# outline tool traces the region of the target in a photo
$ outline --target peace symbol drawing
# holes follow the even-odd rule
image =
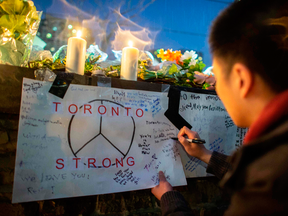
[[[133,116],[117,116],[116,119],[106,115],[96,115],[84,116],[79,114],[79,112],[71,116],[69,123],[67,135],[68,137],[68,143],[73,155],[76,157],[95,157],[99,159],[110,158],[125,158],[128,154],[131,148],[134,139],[136,127]],[[86,103],[94,106],[108,106],[118,106],[121,112],[126,112],[125,107],[121,104],[113,101],[102,99],[96,99]],[[82,105],[79,110],[83,109]],[[101,166],[97,167],[101,169]]]

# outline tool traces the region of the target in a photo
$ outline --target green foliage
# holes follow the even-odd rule
[[[92,73],[92,71],[96,70],[100,70],[101,68],[95,63],[100,59],[101,55],[98,56],[94,58],[94,55],[90,55],[86,60],[85,62],[84,73],[88,73],[88,72]]]
[[[121,65],[118,65],[114,66],[110,65],[110,67],[101,69],[105,72],[106,76],[111,77],[120,77]]]
[[[172,65],[169,69],[168,73],[171,75],[178,72],[178,69],[176,65],[174,64],[172,64]]]
[[[191,58],[187,59],[184,59],[183,62],[183,66],[182,64],[183,69],[188,69],[189,68],[188,64],[189,65]]]
[[[204,83],[202,87],[202,89],[206,89],[211,86],[210,84],[206,83]]]
[[[30,69],[31,68],[35,69],[44,68],[48,68],[53,71],[54,70],[58,70],[60,69],[65,70],[65,64],[62,63],[60,59],[57,59],[54,63],[52,59],[48,58],[47,58],[43,60],[31,61],[30,61],[28,65]]]
[[[191,65],[188,70],[190,71],[188,72],[193,71],[197,71],[202,72],[206,65],[201,61],[196,61],[198,62],[194,65]]]
[[[186,75],[188,79],[193,80],[194,80],[194,73],[193,72],[191,73],[192,72],[187,72]]]

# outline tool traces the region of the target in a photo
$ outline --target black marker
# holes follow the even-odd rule
[[[196,138],[192,139],[186,139],[188,142],[196,144],[205,144],[206,142],[204,139]],[[176,137],[171,137],[171,139],[178,141],[178,138]]]

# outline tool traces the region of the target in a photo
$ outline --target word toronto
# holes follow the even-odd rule
[[[140,108],[123,107],[115,105],[100,105],[98,106],[90,104],[84,104],[80,106],[74,103],[70,104],[69,103],[63,104],[60,102],[53,102],[52,111],[56,113],[63,113],[63,110],[67,110],[67,113],[69,113],[73,115],[79,113],[86,115],[91,115],[96,113],[97,114],[103,116],[109,116],[113,117],[120,116],[128,116],[126,117],[132,116],[143,117],[144,113],[144,110]]]
[[[134,166],[135,164],[134,157],[128,157],[125,161],[122,157],[119,161],[116,157],[113,163],[110,158],[105,158],[101,161],[96,161],[96,158],[89,157],[87,158],[70,158],[70,161],[66,158],[60,158],[56,159],[56,164],[55,166],[58,170],[70,168],[71,169],[75,169],[104,168],[108,168],[114,166],[116,166],[116,168],[125,166],[125,162],[128,166]]]

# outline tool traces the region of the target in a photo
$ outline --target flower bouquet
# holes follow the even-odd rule
[[[163,49],[159,49],[157,57],[162,59],[162,63],[158,67],[152,66],[146,63],[146,61],[139,61],[140,70],[137,76],[143,80],[152,81],[156,81],[165,82],[180,86],[194,87],[213,90],[215,83],[215,78],[211,75],[207,75],[202,72],[206,65],[202,62],[202,57],[198,57],[198,56],[194,50],[188,51],[181,55],[181,51],[173,51],[169,49],[165,51]]]
[[[32,1],[16,0],[1,0],[0,3],[0,64],[9,64],[17,66],[26,66],[29,58],[33,43],[34,38],[38,30],[42,12],[37,12],[33,2]]]

